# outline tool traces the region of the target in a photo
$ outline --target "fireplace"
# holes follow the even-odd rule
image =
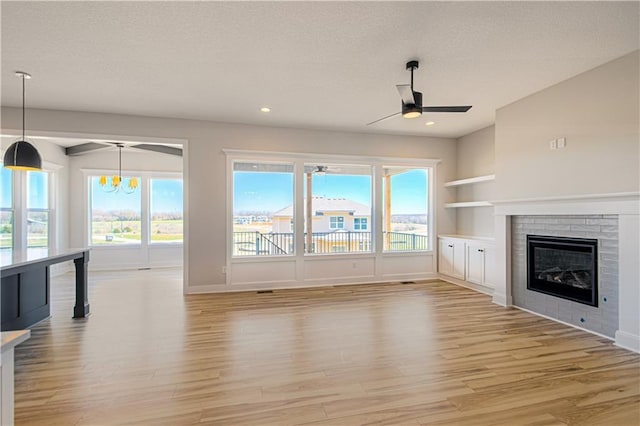
[[[598,292],[597,239],[591,239],[527,235],[527,289],[574,301],[580,303],[596,307],[598,306]]]

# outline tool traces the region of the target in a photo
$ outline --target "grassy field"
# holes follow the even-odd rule
[[[141,221],[114,221],[102,222],[94,221],[92,224],[92,245],[106,245],[129,244],[141,241]],[[183,241],[183,220],[152,220],[150,224],[150,238],[151,242],[178,242]]]

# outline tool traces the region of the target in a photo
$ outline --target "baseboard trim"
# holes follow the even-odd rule
[[[622,348],[638,353],[640,353],[640,336],[619,330],[615,334],[615,345]]]
[[[472,283],[458,279],[454,277],[450,277],[439,273],[439,280],[463,287],[471,289],[476,291],[490,296],[494,296],[494,291],[491,287],[486,287]]]
[[[404,280],[396,280],[386,280],[359,282],[333,282],[311,283],[307,281],[300,283],[297,281],[295,285],[279,286],[274,286],[268,283],[262,286],[258,285],[245,285],[239,284],[228,286],[225,284],[192,286],[186,287],[184,294],[228,293],[257,291],[268,290],[280,290],[331,287],[354,285],[385,284],[398,284]],[[410,279],[418,283],[423,283],[439,281],[439,277],[425,277],[418,279]]]

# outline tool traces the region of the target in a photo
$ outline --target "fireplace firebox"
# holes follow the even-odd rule
[[[549,236],[527,235],[527,289],[570,300],[580,303],[596,307],[598,306],[597,245],[597,239],[572,238]]]

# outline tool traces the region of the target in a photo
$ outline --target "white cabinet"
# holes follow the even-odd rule
[[[487,287],[494,287],[493,277],[495,276],[495,249],[493,245],[480,242],[473,241],[466,244],[466,281]]]
[[[457,239],[443,238],[439,238],[439,272],[459,279],[465,279],[465,242]]]
[[[495,246],[492,239],[479,237],[451,236],[442,236],[438,238],[439,244],[439,255],[438,270],[441,274],[461,280],[471,284],[482,286],[477,289],[484,291],[481,287],[495,288],[496,269],[495,265],[496,261]],[[458,282],[456,283],[464,285],[464,283]]]

